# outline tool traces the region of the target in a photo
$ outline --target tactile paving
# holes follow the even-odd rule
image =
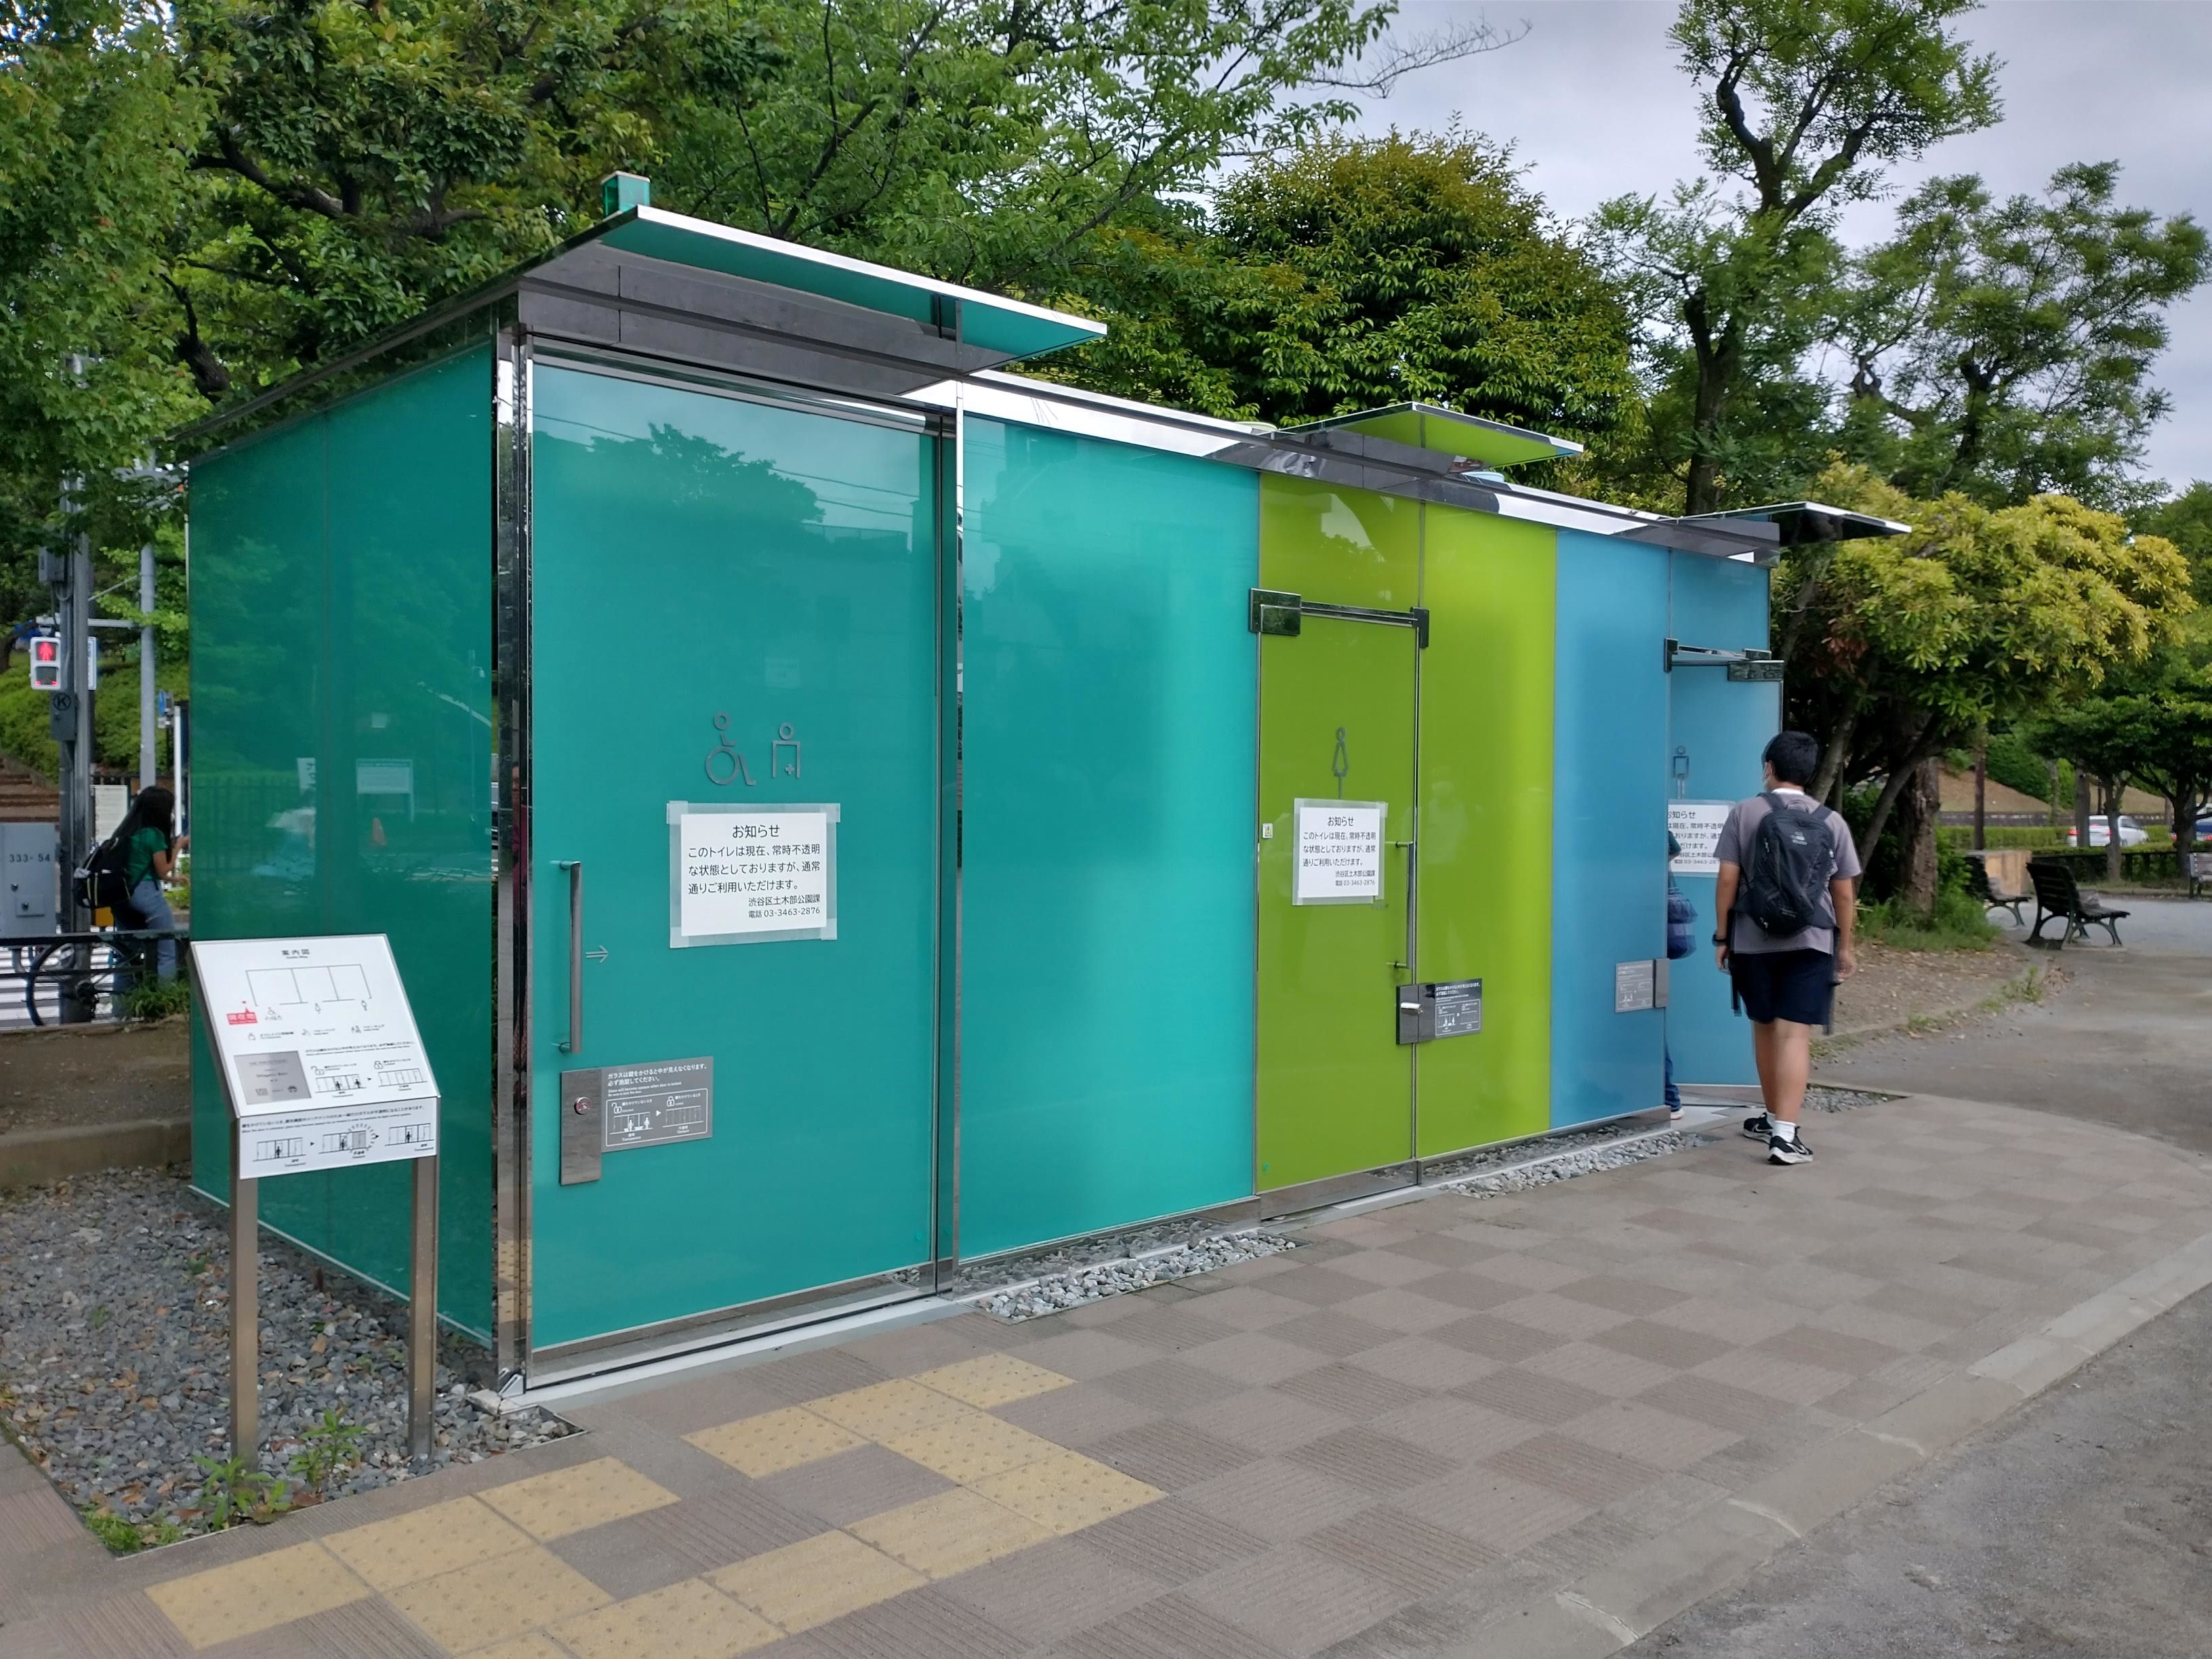
[[[803,1407],[789,1407],[743,1419],[685,1436],[687,1442],[750,1476],[759,1479],[851,1449],[866,1443],[862,1436]]]
[[[553,1633],[579,1659],[728,1659],[781,1638],[781,1632],[762,1617],[700,1580],[691,1579],[563,1621]]]
[[[531,1545],[529,1536],[471,1497],[436,1504],[413,1513],[331,1534],[322,1540],[325,1547],[374,1589],[386,1591]]]
[[[958,1416],[908,1434],[886,1439],[887,1449],[963,1486],[1039,1460],[1064,1449],[1054,1443],[980,1410],[968,1410]]]
[[[849,1529],[868,1544],[933,1579],[948,1577],[1052,1539],[1054,1534],[1047,1526],[1007,1510],[972,1491],[959,1488],[853,1523]]]
[[[146,1594],[192,1647],[205,1648],[339,1607],[371,1595],[370,1588],[316,1542],[277,1550],[150,1587]]]
[[[606,1457],[485,1491],[481,1498],[539,1540],[550,1540],[678,1501],[677,1496],[614,1458]]]
[[[790,1632],[796,1633],[890,1598],[927,1582],[921,1573],[896,1561],[846,1533],[832,1531],[710,1574],[708,1582]]]
[[[1069,1385],[1071,1379],[1013,1356],[994,1353],[976,1357],[921,1373],[914,1380],[971,1406],[989,1409]]]
[[[605,1604],[611,1599],[588,1578],[545,1550],[534,1547],[498,1557],[390,1592],[388,1600],[449,1652],[462,1653],[483,1644],[511,1638]]]
[[[1157,1489],[1078,1453],[1065,1451],[977,1482],[975,1489],[989,1499],[1059,1534],[1071,1533],[1158,1499],[1164,1495]]]
[[[879,1443],[946,1421],[969,1409],[953,1397],[910,1379],[895,1379],[807,1402],[806,1408],[854,1432]]]

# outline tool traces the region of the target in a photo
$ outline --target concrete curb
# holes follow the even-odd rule
[[[143,1120],[112,1124],[14,1132],[0,1135],[0,1192],[112,1168],[158,1167],[190,1161],[191,1122],[188,1120]]]
[[[1686,1516],[1680,1523],[1559,1590],[1504,1611],[1468,1641],[1446,1650],[1449,1659],[1606,1659],[1710,1596],[1738,1585],[1793,1541],[2032,1398],[2196,1291],[2212,1285],[2212,1234],[2206,1234],[2049,1322],[2044,1328],[1957,1370],[1863,1425],[1836,1433],[1784,1468]]]

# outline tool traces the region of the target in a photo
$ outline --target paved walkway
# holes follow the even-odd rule
[[[1401,1655],[1607,1655],[1956,1437],[1991,1419],[2212,1277],[2212,1163],[2142,1137],[2002,1107],[1920,1098],[1816,1121],[1817,1164],[1777,1170],[1740,1139],[1511,1197],[1428,1196],[1316,1227],[1299,1251],[1014,1327],[974,1314],[638,1391],[573,1411],[588,1435],[219,1536],[111,1563],[27,1468],[0,1470],[0,1654],[7,1659],[490,1655],[498,1659],[1400,1659]]]

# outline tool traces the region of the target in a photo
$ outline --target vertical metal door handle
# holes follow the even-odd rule
[[[568,1036],[558,1047],[562,1052],[574,1054],[580,1050],[583,1024],[583,892],[584,872],[582,860],[560,861],[558,866],[568,872],[569,889],[568,989]]]

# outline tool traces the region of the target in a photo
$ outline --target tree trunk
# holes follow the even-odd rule
[[[1813,799],[1832,805],[1847,765],[1862,705],[1855,702],[1838,723],[1826,746],[1814,778],[1807,787]]]
[[[2087,849],[2092,844],[2090,825],[2092,809],[2089,779],[2086,772],[2077,764],[2075,768],[2075,795],[2074,807],[2077,846]]]
[[[1938,873],[1937,833],[1941,811],[1941,761],[1932,755],[1907,769],[1905,784],[1897,798],[1896,812],[1904,851],[1899,891],[1911,916],[1923,923],[1932,922],[1936,902]]]
[[[2061,805],[2058,784],[2058,763],[2054,760],[2047,763],[2050,780],[2048,793],[2048,826],[2055,830],[2059,827]]]
[[[2116,781],[2100,780],[2104,818],[2107,827],[2106,860],[2106,879],[2118,882],[2123,874],[2123,848],[2119,831],[2119,810],[2126,783],[2124,777]]]
[[[1987,741],[1985,733],[1978,744],[1975,754],[1972,846],[1975,851],[1986,850],[1986,817]]]
[[[1914,743],[1906,755],[1890,771],[1868,824],[1857,844],[1862,869],[1871,867],[1872,856],[1900,794],[1910,781],[1913,769],[1935,750],[1935,745],[1923,741],[1931,720],[1924,715],[1916,730]]]

